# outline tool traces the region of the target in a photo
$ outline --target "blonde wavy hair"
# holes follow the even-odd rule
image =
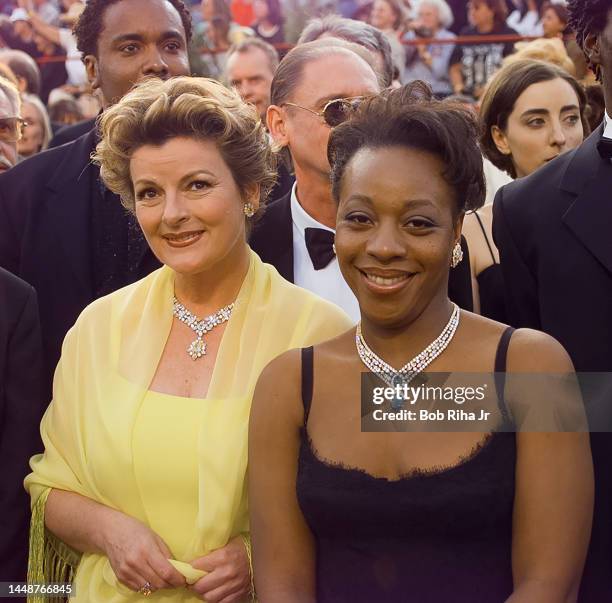
[[[515,45],[515,52],[504,59],[504,66],[525,59],[539,60],[559,66],[573,76],[576,77],[576,68],[574,63],[568,54],[562,39],[552,39],[540,38],[529,42],[520,42]]]
[[[267,133],[254,107],[243,102],[237,93],[208,78],[178,77],[163,81],[155,78],[146,80],[133,89],[116,104],[104,111],[100,119],[101,139],[92,158],[99,165],[102,178],[107,187],[121,197],[122,204],[133,213],[135,209],[134,189],[130,174],[130,159],[135,150],[145,145],[160,146],[172,138],[187,137],[215,142],[235,181],[245,202],[248,192],[259,189],[261,209],[276,180],[275,164]]]

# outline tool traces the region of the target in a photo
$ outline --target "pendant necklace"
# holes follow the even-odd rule
[[[397,371],[371,350],[364,338],[361,331],[361,323],[357,324],[356,337],[356,347],[360,358],[364,365],[391,387],[407,385],[444,351],[454,336],[459,324],[460,310],[457,305],[453,304],[454,308],[450,318],[440,335],[421,352]],[[393,399],[392,406],[396,409],[402,407],[404,401],[400,399]]]
[[[234,302],[222,308],[216,312],[200,320],[174,297],[173,300],[173,315],[180,321],[187,325],[196,334],[196,338],[187,349],[187,353],[194,361],[205,355],[207,346],[203,339],[204,335],[209,332],[215,327],[228,321],[230,317],[235,304]]]

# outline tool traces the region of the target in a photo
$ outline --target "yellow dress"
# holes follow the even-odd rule
[[[66,337],[54,382],[54,397],[40,425],[46,452],[31,459],[32,473],[25,479],[33,505],[29,580],[51,582],[73,577],[77,602],[125,603],[142,600],[142,596],[119,584],[106,556],[86,553],[79,559],[44,530],[44,504],[51,487],[76,492],[137,518],[147,524],[167,542],[175,560],[189,562],[225,545],[231,538],[249,532],[246,487],[248,419],[253,390],[264,365],[286,350],[315,344],[335,336],[352,327],[349,318],[335,306],[285,281],[275,270],[251,253],[251,263],[221,342],[206,400],[187,399],[149,391],[148,387],[154,375],[172,324],[173,271],[164,266],[141,281],[94,302],[85,310]],[[199,600],[184,588],[154,592],[149,601],[187,602]]]

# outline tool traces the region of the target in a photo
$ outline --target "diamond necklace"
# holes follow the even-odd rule
[[[409,383],[444,351],[452,339],[458,327],[460,314],[460,308],[454,303],[454,308],[449,321],[439,336],[420,353],[397,371],[372,351],[365,341],[361,331],[361,323],[357,324],[356,337],[356,347],[361,360],[370,371],[380,377],[388,385],[393,387]]]
[[[216,312],[200,320],[174,297],[173,300],[173,314],[177,319],[185,324],[196,333],[197,337],[190,345],[187,349],[187,353],[194,361],[206,354],[206,344],[203,339],[203,336],[215,327],[228,321],[230,317],[235,304],[234,302],[222,308]]]

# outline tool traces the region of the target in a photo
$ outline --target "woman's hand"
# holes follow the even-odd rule
[[[190,588],[209,603],[232,603],[243,601],[248,597],[251,587],[250,564],[243,538],[239,536],[230,541],[227,545],[191,562],[192,567],[209,572],[196,583]]]
[[[105,519],[102,534],[102,547],[104,552],[109,559],[112,569],[120,582],[135,591],[139,591],[148,582],[155,590],[186,586],[185,578],[167,561],[172,555],[166,544],[156,533],[139,521],[129,516],[119,512],[111,512]]]

